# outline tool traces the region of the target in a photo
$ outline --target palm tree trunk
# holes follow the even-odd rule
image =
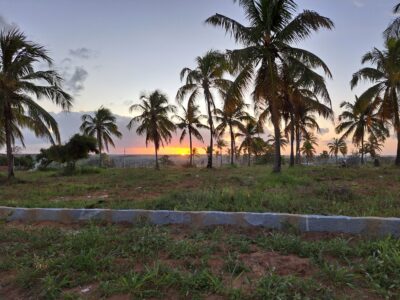
[[[361,152],[361,164],[364,165],[364,134],[362,137]]]
[[[210,169],[213,167],[213,124],[211,108],[211,102],[206,92],[207,103],[208,115],[208,120],[210,132],[210,140],[208,157],[207,168]]]
[[[300,133],[298,128],[296,128],[296,164],[300,164],[301,163],[300,150]]]
[[[290,167],[293,167],[295,163],[294,152],[294,142],[295,136],[294,138],[295,133],[294,124],[293,116],[291,114],[291,119],[290,136],[290,141],[291,145],[290,154]]]
[[[233,124],[229,124],[230,133],[231,143],[231,156],[230,161],[231,159],[231,165],[234,165],[234,147],[235,149],[234,144],[235,140],[234,139],[234,135],[232,125]]]
[[[8,179],[14,178],[15,177],[14,170],[14,162],[12,150],[12,131],[11,120],[12,116],[10,104],[6,104],[5,111],[5,127],[6,147],[7,158],[8,168]]]
[[[189,136],[190,152],[190,165],[192,168],[193,164],[193,154],[192,139],[191,129],[189,125],[188,133],[189,131]]]
[[[400,128],[398,129],[397,130],[397,151],[395,163],[396,166],[400,166]]]
[[[99,166],[101,169],[102,165],[102,143],[101,136],[100,132],[97,132],[97,136],[99,151]]]
[[[280,138],[281,136],[279,124],[279,120],[275,120],[277,119],[275,118],[274,126],[275,142],[274,161],[273,172],[276,173],[280,173],[281,169],[281,153]]]
[[[155,168],[156,170],[160,170],[158,159],[158,150],[156,145],[155,148]]]

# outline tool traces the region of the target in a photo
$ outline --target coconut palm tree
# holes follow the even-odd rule
[[[347,146],[346,142],[342,139],[338,138],[334,138],[332,141],[327,144],[327,145],[329,149],[329,154],[335,157],[336,164],[338,161],[338,155],[339,151],[344,157],[347,153]]]
[[[216,144],[217,145],[215,145],[218,150],[218,154],[220,155],[220,166],[222,166],[223,150],[227,145],[226,141],[221,138],[218,138]]]
[[[138,111],[141,113],[132,119],[127,126],[130,131],[135,123],[140,123],[135,132],[139,135],[145,135],[146,148],[149,142],[153,142],[155,150],[155,168],[159,171],[158,151],[161,146],[164,146],[164,143],[168,144],[172,138],[172,132],[176,130],[176,126],[169,118],[168,114],[176,111],[175,106],[168,104],[168,99],[166,95],[160,91],[157,90],[149,94],[143,93],[140,97],[140,104],[135,104],[130,107],[130,112]]]
[[[239,147],[239,151],[245,150],[248,156],[248,166],[250,166],[251,160],[251,153],[253,152],[254,144],[254,140],[256,136],[263,132],[262,128],[260,128],[259,124],[253,119],[249,119],[245,121],[245,123],[238,127],[239,131],[239,132],[234,135],[237,137],[242,138],[242,142],[240,146]]]
[[[396,17],[390,24],[386,30],[385,29],[384,36],[387,38],[393,37],[398,39],[400,36],[400,17]],[[399,2],[393,9],[393,13],[394,15],[398,15],[400,12],[400,4]]]
[[[247,78],[245,85],[254,79],[253,101],[257,104],[263,103],[270,112],[270,117],[274,127],[275,145],[275,153],[274,172],[280,172],[281,166],[280,139],[283,103],[279,93],[280,80],[279,75],[279,65],[295,66],[306,74],[314,73],[313,69],[321,67],[327,75],[331,76],[330,71],[323,61],[311,52],[291,46],[292,44],[308,38],[313,32],[323,28],[332,29],[334,25],[331,20],[312,11],[306,10],[294,17],[297,6],[294,0],[238,0],[240,6],[244,9],[246,17],[250,24],[242,25],[237,21],[223,15],[217,14],[207,19],[206,23],[223,28],[228,33],[240,44],[245,46],[241,49],[230,51],[228,53],[234,65],[242,77]]]
[[[224,109],[215,109],[215,120],[219,123],[216,128],[216,133],[218,137],[223,136],[227,130],[229,130],[230,142],[230,161],[231,165],[234,165],[235,141],[235,135],[234,130],[240,127],[243,121],[248,120],[251,118],[248,113],[243,110],[248,106],[243,104],[236,106],[233,110],[224,105]]]
[[[375,159],[378,155],[378,153],[382,152],[384,144],[384,140],[386,139],[378,139],[371,135],[370,135],[367,142],[366,142],[364,146],[364,150],[365,154],[370,154],[371,158]]]
[[[302,154],[305,155],[307,162],[308,165],[310,161],[312,159],[316,153],[315,147],[314,147],[313,143],[309,140],[304,140],[303,145],[301,149]]]
[[[185,68],[182,70],[180,75],[181,81],[185,80],[185,84],[178,90],[176,97],[177,100],[180,104],[186,96],[190,95],[188,100],[191,105],[195,104],[201,94],[203,94],[207,109],[208,125],[210,132],[210,141],[209,146],[207,168],[212,168],[213,139],[214,135],[213,112],[216,108],[214,98],[213,91],[221,92],[227,90],[230,83],[230,81],[222,78],[224,74],[228,69],[228,67],[225,55],[217,51],[211,50],[201,57],[197,57],[196,60],[197,65],[195,69]]]
[[[374,84],[364,92],[360,97],[360,102],[374,102],[378,96],[381,100],[379,111],[380,118],[390,121],[393,126],[397,139],[397,151],[395,164],[400,167],[400,120],[399,97],[398,93],[400,86],[400,40],[389,38],[386,42],[384,51],[375,48],[364,55],[362,59],[362,63],[371,63],[374,67],[367,67],[363,68],[354,74],[350,84],[352,88],[356,87],[362,80],[370,82]]]
[[[183,112],[183,116],[177,115],[173,116],[177,119],[178,123],[176,124],[178,128],[182,130],[180,138],[180,144],[185,138],[187,134],[189,138],[190,158],[190,166],[193,166],[193,154],[194,156],[193,149],[192,139],[193,135],[199,141],[203,142],[203,138],[199,130],[201,128],[209,128],[202,124],[200,120],[204,117],[200,113],[199,106],[193,104],[189,102],[187,108],[180,106]]]
[[[122,133],[118,129],[116,122],[116,118],[109,109],[105,108],[102,105],[98,110],[94,112],[94,117],[89,114],[84,114],[82,117],[82,124],[80,130],[86,135],[91,136],[96,138],[100,157],[99,162],[100,168],[102,165],[102,150],[105,149],[108,153],[109,149],[109,145],[113,146],[115,149],[115,145],[112,136],[114,136],[118,138],[122,138]]]
[[[365,102],[360,98],[356,97],[354,104],[349,102],[344,102],[339,106],[345,109],[339,116],[339,124],[336,128],[336,132],[342,135],[340,139],[345,140],[348,136],[353,135],[352,138],[353,143],[361,148],[361,163],[364,164],[364,152],[365,137],[366,132],[378,140],[385,136],[388,136],[389,133],[377,111],[381,101],[378,99],[372,102]]]
[[[14,177],[14,173],[12,147],[16,139],[23,139],[21,128],[26,128],[32,130],[36,136],[48,138],[51,143],[60,142],[60,135],[57,123],[51,115],[34,100],[46,98],[65,110],[69,110],[72,105],[72,97],[62,89],[61,84],[62,78],[53,70],[37,70],[39,64],[44,63],[51,67],[52,59],[48,56],[47,51],[44,47],[27,40],[26,36],[17,29],[0,32],[0,119],[3,124],[2,133],[6,147],[7,158],[8,162],[8,178]]]

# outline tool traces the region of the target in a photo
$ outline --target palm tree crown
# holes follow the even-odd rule
[[[131,119],[127,127],[131,129],[135,123],[140,123],[135,132],[139,135],[145,135],[146,147],[149,142],[154,142],[155,152],[156,169],[159,169],[158,156],[158,151],[161,146],[164,146],[164,143],[169,143],[172,138],[172,133],[176,128],[175,124],[170,120],[168,114],[176,111],[175,106],[168,104],[168,97],[160,91],[157,90],[149,94],[143,93],[140,97],[140,104],[135,104],[130,107],[130,112],[135,111],[139,111],[141,114]]]
[[[329,154],[336,157],[335,158],[335,159],[337,163],[337,160],[339,152],[344,156],[347,154],[347,145],[345,141],[345,140],[338,138],[334,138],[332,141],[327,144],[327,145],[329,149]]]
[[[64,91],[61,86],[61,78],[58,73],[52,70],[40,71],[36,69],[39,63],[47,63],[50,68],[52,62],[51,58],[47,55],[47,50],[41,46],[32,42],[28,41],[25,35],[17,29],[8,30],[0,32],[0,117],[2,125],[0,136],[2,136],[6,147],[8,162],[8,177],[14,177],[12,147],[16,139],[20,139],[23,143],[23,136],[20,128],[27,128],[31,130],[39,137],[45,137],[49,139],[51,143],[60,142],[60,135],[57,123],[51,115],[34,100],[37,99],[48,98],[65,110],[69,110],[72,105],[72,97]]]
[[[101,158],[102,150],[105,149],[109,152],[109,145],[115,147],[114,140],[113,142],[112,136],[116,136],[117,138],[121,138],[122,136],[121,132],[118,129],[116,122],[116,118],[108,108],[101,107],[96,111],[94,112],[94,116],[85,113],[82,117],[82,124],[80,130],[86,135],[91,136],[96,138],[100,155],[100,167],[101,165]]]

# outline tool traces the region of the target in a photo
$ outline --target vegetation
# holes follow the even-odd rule
[[[339,152],[343,155],[344,158],[347,153],[348,149],[345,140],[344,140],[340,138],[335,138],[330,142],[328,143],[329,153],[331,155],[335,157],[336,164],[338,160],[338,156]]]
[[[172,133],[176,128],[175,124],[168,118],[168,113],[172,113],[175,112],[175,106],[168,104],[168,97],[160,91],[157,90],[148,95],[142,94],[140,98],[141,102],[140,104],[135,104],[130,107],[130,112],[135,111],[140,111],[141,114],[133,118],[128,125],[128,129],[131,129],[135,123],[140,123],[136,130],[137,135],[141,135],[145,134],[146,146],[147,146],[149,142],[153,142],[155,149],[155,166],[157,170],[159,169],[158,154],[159,147],[164,145],[164,142],[169,143],[172,137]]]
[[[396,299],[400,293],[399,260],[400,241],[392,238],[366,240],[355,237],[336,235],[300,235],[288,232],[281,233],[258,229],[249,230],[220,227],[204,229],[186,229],[179,227],[154,227],[143,224],[128,227],[93,224],[65,227],[49,224],[41,224],[25,226],[14,224],[1,224],[0,229],[0,241],[3,250],[0,259],[0,298],[69,299],[100,299],[112,297],[143,299],[155,298],[196,299],[215,297],[219,299],[339,299],[355,298],[360,299]]]
[[[378,168],[368,165],[363,167],[341,168],[337,166],[308,166],[284,169],[285,173],[277,176],[270,173],[270,167],[256,165],[251,167],[241,167],[235,168],[227,167],[215,169],[211,172],[204,169],[184,169],[176,167],[163,168],[159,171],[148,169],[103,169],[99,172],[68,177],[61,177],[57,171],[49,170],[45,172],[18,172],[17,174],[21,181],[8,185],[0,176],[0,206],[35,207],[114,208],[190,210],[246,211],[261,212],[269,211],[287,213],[365,216],[400,217],[400,169],[383,165]]]
[[[203,128],[207,128],[207,126],[203,125],[201,122],[202,115],[200,115],[200,111],[199,107],[189,102],[186,110],[184,106],[180,106],[183,111],[183,116],[175,115],[175,117],[178,121],[177,126],[181,131],[180,142],[181,144],[187,134],[189,138],[189,147],[190,153],[189,162],[190,166],[193,166],[193,157],[194,155],[193,150],[192,135],[199,141],[203,142],[203,138],[199,130],[199,129]]]
[[[85,113],[82,117],[82,124],[80,128],[82,132],[86,135],[94,137],[97,139],[97,146],[100,156],[99,162],[100,168],[102,165],[102,150],[104,149],[109,150],[109,145],[115,147],[114,140],[113,142],[112,136],[115,136],[121,139],[122,135],[118,128],[116,121],[116,117],[112,115],[111,111],[108,108],[100,107],[96,112],[95,110],[94,116]]]
[[[47,149],[41,149],[41,153],[38,155],[37,159],[41,162],[41,166],[45,168],[52,162],[57,162],[62,164],[66,164],[65,169],[67,173],[73,172],[75,169],[76,162],[81,159],[88,158],[90,153],[98,153],[97,142],[95,138],[88,136],[76,134],[64,145],[54,145]]]
[[[50,66],[52,62],[51,58],[47,54],[47,50],[40,45],[30,42],[23,33],[15,29],[7,31],[1,31],[0,36],[0,139],[0,146],[5,144],[8,161],[8,178],[14,177],[14,164],[12,148],[18,138],[23,144],[23,135],[21,129],[26,128],[31,130],[39,137],[45,137],[53,144],[60,141],[60,135],[57,124],[53,117],[35,101],[35,99],[48,98],[63,109],[69,109],[71,106],[71,96],[62,90],[61,85],[61,79],[57,72],[50,70],[43,71],[36,70],[38,63],[46,63]]]

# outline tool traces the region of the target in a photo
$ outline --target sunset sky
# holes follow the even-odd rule
[[[32,40],[43,45],[48,49],[57,69],[65,78],[65,86],[74,96],[74,105],[71,114],[63,113],[47,100],[40,103],[53,114],[59,122],[64,141],[79,130],[81,113],[93,111],[103,105],[111,109],[117,116],[124,138],[116,141],[117,147],[112,153],[143,153],[153,153],[152,144],[147,150],[143,138],[127,130],[126,125],[134,114],[129,114],[128,107],[138,101],[140,92],[160,89],[168,95],[171,102],[175,103],[176,90],[180,87],[179,72],[184,67],[194,67],[194,58],[210,49],[233,49],[237,46],[222,30],[203,24],[206,18],[218,12],[246,23],[240,7],[231,0],[80,0],[36,0],[0,0],[0,27],[18,26]],[[365,85],[351,91],[349,84],[352,74],[360,68],[361,55],[375,47],[382,48],[383,42],[382,33],[392,19],[392,7],[400,1],[384,0],[298,0],[299,9],[312,9],[333,20],[336,27],[334,31],[322,31],[300,45],[318,55],[330,66],[334,78],[328,84],[336,117],[340,113],[339,104],[343,101],[353,101],[355,95],[364,91]],[[318,153],[327,148],[326,143],[335,136],[333,122],[321,120],[320,124],[324,131],[319,137]],[[45,141],[37,139],[27,131],[25,153],[33,153],[48,145]],[[161,153],[184,154],[186,145],[180,145],[176,136],[172,144]],[[388,139],[383,154],[395,154],[395,139]],[[204,147],[197,142],[196,147]]]

